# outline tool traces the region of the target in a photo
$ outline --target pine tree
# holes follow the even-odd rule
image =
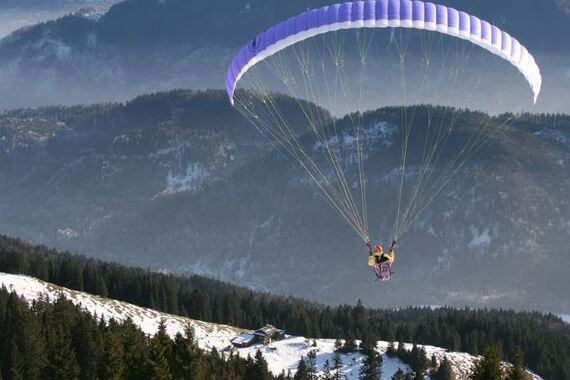
[[[26,304],[13,293],[9,295],[8,299],[5,326],[5,334],[3,338],[0,334],[0,339],[5,339],[10,353],[6,357],[6,363],[11,374],[10,378],[23,378],[33,380],[42,378],[41,373],[46,364],[45,349],[39,324]]]
[[[341,349],[343,345],[341,340],[340,339],[336,339],[334,345],[334,351],[337,352]]]
[[[386,352],[386,355],[391,358],[396,357],[397,355],[397,353],[394,342],[389,342]]]
[[[392,380],[405,380],[405,374],[401,368],[398,368],[398,369],[394,374],[391,379]]]
[[[425,349],[426,348],[420,347],[417,352],[417,354],[415,360],[416,369],[423,373],[428,369],[430,363],[427,357],[427,355]]]
[[[100,360],[94,360],[94,358],[100,359],[101,349],[104,345],[102,336],[98,330],[96,321],[89,316],[81,316],[79,319],[73,332],[73,344],[75,348],[76,356],[81,371],[80,378],[87,380],[95,380],[99,378],[100,371],[99,367],[105,364]]]
[[[474,371],[471,377],[472,380],[502,380],[501,357],[501,353],[499,348],[495,346],[490,346],[485,349],[483,354],[483,358],[476,363]]]
[[[398,341],[398,345],[396,353],[398,358],[404,362],[408,362],[408,356],[409,352],[406,349],[404,343],[400,341],[399,343]]]
[[[437,359],[435,355],[436,354],[432,354],[430,361],[429,368],[430,366],[430,371],[431,373],[435,373],[437,371],[438,365]]]
[[[326,359],[322,369],[323,374],[322,375],[322,379],[325,380],[333,380],[332,370],[330,362],[328,359]]]
[[[307,355],[306,363],[307,365],[307,372],[308,378],[309,380],[313,380],[317,379],[317,373],[316,356],[316,352],[315,350],[311,350]]]
[[[165,320],[160,320],[158,331],[150,342],[150,355],[152,378],[158,380],[169,380],[172,378],[168,359],[170,355],[170,348],[171,342],[166,332]]]
[[[8,363],[9,367],[9,378],[15,380],[25,380],[24,374],[24,370],[25,362],[24,364],[23,355],[14,341],[11,345],[10,355]]]
[[[358,347],[356,342],[354,338],[353,337],[349,337],[345,342],[341,350],[342,353],[351,353],[356,352],[358,351]]]
[[[408,363],[414,372],[416,372],[419,367],[418,365],[419,351],[417,346],[414,342],[412,349],[409,354],[408,357]]]
[[[125,364],[125,351],[119,336],[114,331],[110,330],[105,334],[104,352],[102,364],[102,377],[111,380],[116,380],[123,379],[126,371]]]
[[[185,335],[177,334],[175,338],[173,350],[173,368],[172,368],[175,378],[192,378],[192,366],[195,361],[199,360],[199,356],[200,356],[198,348],[194,340],[194,330],[189,324],[185,328]]]
[[[265,380],[270,378],[270,375],[267,362],[263,356],[260,350],[257,350],[254,359],[255,359],[250,378],[253,380]]]
[[[511,359],[512,367],[508,370],[507,380],[530,380],[531,377],[525,368],[524,357],[524,353],[520,347],[516,347],[512,355]]]
[[[126,372],[125,377],[128,380],[133,380],[151,377],[150,361],[148,355],[147,345],[145,336],[134,324],[129,317],[122,325],[121,338],[124,347]]]
[[[433,377],[433,380],[455,380],[455,377],[453,373],[451,365],[447,357],[448,356],[445,356],[438,368]]]
[[[422,371],[418,369],[414,372],[414,376],[413,379],[416,380],[424,380],[425,377],[423,371]]]
[[[381,378],[382,370],[382,358],[377,351],[375,345],[366,344],[362,349],[362,351],[365,356],[362,366],[359,372],[360,379],[367,380],[376,380]]]
[[[50,337],[47,339],[48,343],[47,352],[48,350],[48,377],[55,379],[68,380],[77,379],[80,374],[80,369],[72,346],[70,336],[62,329],[66,328],[62,325],[60,326],[50,326]],[[68,318],[64,317],[59,321],[64,321]],[[55,316],[59,317],[62,315],[57,315]],[[60,304],[61,300],[57,302]]]
[[[340,371],[343,365],[341,354],[339,351],[341,344],[339,340],[338,339],[335,343],[335,350],[333,355],[332,368],[333,372],[334,370],[333,376],[333,380],[340,380],[341,378],[341,371]]]
[[[309,376],[308,371],[307,363],[304,356],[302,356],[298,364],[297,369],[297,370],[294,376],[294,380],[310,380]]]

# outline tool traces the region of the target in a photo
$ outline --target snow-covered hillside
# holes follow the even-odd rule
[[[160,320],[165,320],[168,334],[173,336],[182,331],[188,324],[194,328],[199,346],[205,349],[215,348],[223,352],[236,349],[231,346],[230,339],[246,330],[239,328],[194,320],[164,313],[122,302],[64,288],[27,276],[0,273],[0,286],[19,295],[30,302],[41,297],[53,301],[62,296],[98,318],[111,319],[123,321],[130,317],[147,335],[156,333]],[[322,368],[326,360],[332,361],[335,340],[327,339],[309,339],[302,337],[288,336],[285,340],[271,343],[267,346],[256,346],[236,350],[241,356],[254,355],[259,348],[268,362],[270,370],[276,374],[289,371],[294,373],[301,356],[305,356],[314,349],[317,353],[317,367]],[[476,358],[470,354],[450,352],[438,347],[424,346],[429,358],[433,353],[440,362],[446,356],[451,363],[457,378],[464,379],[472,368]],[[389,343],[381,341],[377,343],[379,351],[383,356],[383,379],[390,379],[399,368],[409,372],[411,370],[406,364],[397,359],[387,357],[385,353]],[[357,379],[363,355],[356,354],[341,355],[344,365],[342,370],[348,379]],[[535,380],[542,379],[537,376],[532,376]]]

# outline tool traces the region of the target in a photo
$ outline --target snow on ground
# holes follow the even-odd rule
[[[322,369],[327,359],[332,364],[335,341],[330,339],[321,339],[311,340],[301,337],[289,337],[283,341],[273,342],[267,346],[256,346],[237,350],[242,355],[254,355],[259,348],[268,362],[270,370],[274,373],[278,374],[282,371],[294,373],[301,356],[306,356],[315,349],[316,353],[317,369]],[[341,370],[348,379],[358,379],[360,367],[363,356],[358,353],[341,355],[343,366]],[[406,371],[412,370],[404,363],[397,359],[388,358],[384,353],[383,358],[384,362],[383,367],[383,379],[390,379],[395,372],[400,368]],[[384,352],[385,348],[379,351]]]
[[[569,324],[570,324],[570,314],[568,315],[559,315],[560,318],[565,322]]]
[[[235,327],[199,321],[159,312],[127,303],[72,290],[54,285],[28,276],[7,274],[0,273],[0,286],[14,292],[29,302],[43,297],[53,301],[62,296],[98,318],[111,319],[123,321],[129,318],[146,333],[150,335],[156,333],[160,320],[165,319],[168,334],[173,337],[188,325],[194,328],[199,347],[206,349],[215,348],[223,352],[234,351],[244,358],[248,355],[254,356],[258,349],[262,352],[272,372],[278,374],[284,371],[294,373],[300,358],[315,349],[317,356],[317,367],[321,370],[326,360],[332,361],[334,350],[334,339],[308,339],[303,337],[289,336],[281,341],[273,342],[266,346],[258,345],[247,348],[237,349],[232,347],[230,340],[246,330]],[[441,348],[430,346],[424,346],[429,359],[433,353],[439,362],[446,356],[459,379],[466,378],[470,372],[477,358],[466,353],[449,352]],[[385,353],[389,343],[380,341],[377,348],[384,358],[382,379],[391,379],[392,375],[400,368],[405,371],[410,371],[409,367],[398,359],[387,357]],[[357,379],[363,357],[360,353],[341,355],[343,363],[342,371],[349,380]],[[540,380],[539,376],[533,376],[533,380]],[[406,348],[411,349],[412,345],[407,344]]]
[[[165,320],[168,334],[173,337],[179,332],[183,333],[184,329],[188,324],[193,327],[200,347],[207,349],[214,347],[221,350],[230,346],[229,340],[244,330],[233,327],[193,320],[156,311],[127,303],[72,290],[54,285],[37,279],[25,276],[0,273],[0,287],[4,287],[9,291],[13,291],[30,302],[39,299],[41,295],[46,296],[49,301],[54,301],[62,295],[76,305],[80,306],[91,314],[105,320],[114,319],[118,321],[124,321],[130,317],[135,324],[145,333],[151,335],[156,333],[161,319]]]
[[[167,179],[167,187],[163,192],[167,194],[171,194],[188,191],[195,191],[202,185],[209,175],[208,171],[202,163],[191,163],[186,167],[186,172],[182,175],[176,175],[169,172]]]

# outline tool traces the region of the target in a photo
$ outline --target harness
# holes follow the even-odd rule
[[[381,261],[374,265],[374,272],[376,276],[378,281],[384,282],[389,280],[393,274],[392,269],[392,265],[389,260],[384,260],[386,261]],[[369,250],[370,257],[374,256],[370,241],[366,243]],[[392,252],[397,244],[398,243],[394,240],[390,248],[389,252]],[[378,261],[383,255],[379,256]]]

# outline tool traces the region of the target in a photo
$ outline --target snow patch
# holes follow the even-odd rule
[[[89,7],[83,7],[74,12],[74,15],[85,18],[92,21],[98,21],[106,12],[107,14],[108,8],[106,7],[91,7],[87,6]]]
[[[178,176],[171,173],[170,171],[167,177],[167,186],[164,192],[170,194],[188,191],[195,191],[202,185],[203,185],[209,174],[209,173],[203,164],[199,163],[191,163],[187,166],[185,174]]]
[[[377,122],[366,128],[362,128],[360,139],[365,150],[376,149],[381,145],[388,146],[392,145],[392,137],[397,136],[399,132],[398,128],[386,122]],[[345,131],[339,135],[330,136],[327,140],[323,141],[318,140],[314,143],[313,150],[321,150],[324,148],[354,150],[355,153],[358,140],[353,130],[349,131]]]
[[[553,129],[544,129],[542,130],[534,133],[535,136],[548,140],[556,142],[563,144],[570,144],[570,137],[563,132],[559,130]]]
[[[76,238],[76,237],[80,236],[80,233],[70,228],[66,228],[64,229],[58,229],[58,231],[57,232],[60,237],[68,239]]]
[[[472,226],[471,228],[471,232],[473,236],[473,237],[472,241],[467,245],[471,248],[483,248],[489,246],[491,242],[491,238],[489,232],[489,230],[487,229],[481,231],[480,232],[478,228]]]

